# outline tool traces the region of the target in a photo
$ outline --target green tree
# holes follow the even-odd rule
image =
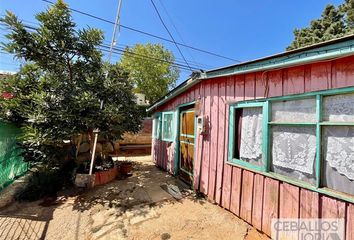
[[[310,45],[349,35],[354,33],[354,0],[346,0],[345,2],[337,7],[330,4],[326,6],[320,18],[315,20],[311,21],[310,26],[303,28],[294,30],[294,39],[291,44],[287,48],[287,50],[291,50]]]
[[[102,134],[110,138],[118,138],[126,131],[138,131],[141,118],[141,114],[134,101],[133,86],[128,79],[128,74],[118,65],[111,65],[102,63],[102,53],[96,48],[102,43],[103,35],[100,30],[90,28],[77,30],[68,7],[63,1],[59,0],[53,7],[36,15],[39,25],[36,29],[25,26],[13,13],[9,11],[1,21],[7,25],[11,33],[6,36],[10,41],[3,45],[3,49],[28,62],[28,64],[22,67],[18,74],[7,78],[0,83],[0,91],[10,93],[14,96],[12,99],[0,99],[1,114],[2,118],[15,122],[23,128],[23,135],[21,139],[25,154],[25,160],[32,162],[39,162],[54,165],[61,164],[66,153],[62,148],[63,140],[70,140],[74,136],[83,133],[92,132],[94,128],[99,128]],[[100,100],[104,101],[104,108],[100,110]]]
[[[137,44],[131,48],[126,48],[119,64],[129,73],[129,78],[133,84],[136,92],[145,94],[150,103],[155,101],[166,94],[169,90],[175,86],[176,80],[179,76],[179,70],[173,63],[175,60],[174,54],[159,44],[151,44],[149,43],[145,45]]]

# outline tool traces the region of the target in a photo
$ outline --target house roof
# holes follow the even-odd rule
[[[209,70],[204,72],[194,73],[186,80],[150,106],[147,110],[148,111],[155,109],[203,80],[220,77],[260,71],[267,71],[282,68],[300,65],[313,62],[333,59],[347,56],[354,55],[354,35],[350,35],[345,37],[339,38],[297,49],[276,54],[253,60],[219,68]]]

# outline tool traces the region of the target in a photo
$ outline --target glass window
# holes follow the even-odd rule
[[[323,98],[323,120],[325,121],[338,122],[354,122],[354,94],[343,94],[339,95],[329,96]]]
[[[263,157],[262,149],[263,141],[263,107],[257,107],[253,107],[237,108],[234,109],[234,115],[233,119],[234,123],[234,127],[233,142],[234,142],[232,159],[249,163],[260,166],[263,165],[262,157]]]
[[[162,140],[167,141],[174,141],[174,113],[172,112],[164,112],[162,116]]]
[[[316,103],[314,98],[310,99],[306,99],[286,101],[272,102],[272,122],[288,122],[290,123],[295,122],[311,122],[316,123]]]
[[[158,113],[156,113],[153,119],[153,138],[156,139],[160,139],[160,131],[161,119],[161,115]]]
[[[316,180],[315,175],[316,140],[316,127],[283,126],[272,126],[271,131],[271,170],[277,173],[314,184]]]
[[[301,100],[301,95],[266,99],[264,102],[252,101],[240,102],[230,108],[229,161],[241,166],[266,172],[272,172],[271,176],[277,176],[281,179],[294,183],[298,181],[309,183],[318,188],[335,190],[330,193],[336,195],[335,191],[354,195],[354,94],[352,89],[338,89],[338,94],[334,90],[306,93]]]

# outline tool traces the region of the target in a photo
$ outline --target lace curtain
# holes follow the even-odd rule
[[[325,161],[327,161],[329,166],[336,169],[340,174],[344,175],[351,180],[354,180],[354,127],[348,126],[328,126],[324,128],[323,137],[324,135],[324,157]]]
[[[316,150],[316,129],[313,127],[305,127],[283,126],[272,126],[272,165],[279,166],[288,169],[294,170],[309,174],[313,174],[313,168],[315,160]]]
[[[301,100],[285,101],[272,103],[272,121],[275,122],[316,122],[316,104],[315,99],[303,99]]]
[[[354,94],[346,94],[342,95],[336,95],[332,96],[324,97],[323,102],[324,109],[323,110],[323,120],[325,121],[342,122],[354,122]]]
[[[253,107],[251,108],[243,108],[242,120],[241,129],[240,154],[240,159],[246,161],[255,160],[259,160],[262,156],[262,122],[263,116],[261,107]]]

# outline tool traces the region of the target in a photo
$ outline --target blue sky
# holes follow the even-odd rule
[[[292,32],[294,28],[306,26],[313,19],[319,17],[326,4],[331,3],[337,5],[343,2],[339,0],[299,0],[295,1],[285,0],[226,0],[222,1],[208,0],[174,0],[154,0],[165,22],[175,38],[179,42],[184,42],[188,45],[242,61],[250,60],[284,51],[293,38]],[[157,17],[150,0],[123,0],[121,16],[121,24],[138,29],[164,37],[169,38],[168,34]],[[34,15],[47,8],[48,4],[40,0],[0,0],[0,13],[3,17],[6,9],[12,11],[21,19],[32,25],[36,22]],[[114,21],[117,7],[119,0],[66,0],[70,7],[107,19]],[[235,62],[195,51],[187,48],[181,47],[184,56],[191,62],[202,65],[197,68],[208,69],[233,64]],[[133,45],[137,43],[162,43],[175,54],[178,61],[184,61],[173,44],[124,29],[119,34],[118,44],[123,45]],[[90,26],[102,29],[105,34],[105,41],[110,42],[114,26],[73,12],[74,21],[81,27]],[[15,71],[21,62],[13,59],[10,55],[0,52],[0,70]],[[180,76],[179,82],[187,78],[190,72],[183,70]],[[4,36],[5,32],[1,26],[0,41],[5,41]],[[115,54],[112,59],[113,63],[120,58]],[[178,31],[174,28],[173,23]]]

